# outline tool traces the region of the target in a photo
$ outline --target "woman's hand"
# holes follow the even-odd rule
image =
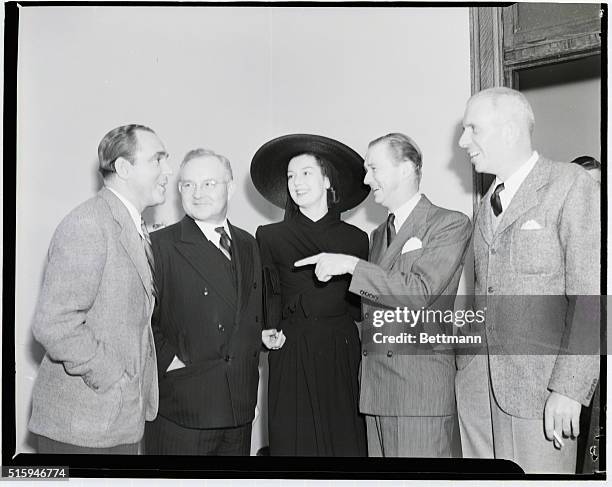
[[[282,330],[280,332],[275,329],[266,329],[262,331],[262,341],[265,346],[269,349],[273,350],[277,350],[281,348],[285,342],[286,338]]]

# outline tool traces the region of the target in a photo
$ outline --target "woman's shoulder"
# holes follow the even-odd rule
[[[356,226],[343,221],[341,221],[339,227],[346,235],[350,235],[354,238],[363,238],[367,239],[368,237],[367,233]]]
[[[259,238],[265,238],[271,236],[276,235],[281,232],[285,229],[286,225],[283,221],[280,222],[272,223],[259,226],[256,231],[256,236],[259,240]]]

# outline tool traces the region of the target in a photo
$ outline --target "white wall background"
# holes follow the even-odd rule
[[[394,130],[413,136],[424,153],[422,189],[434,203],[472,215],[472,184],[470,163],[456,145],[465,102],[470,93],[468,8],[262,8],[190,7],[32,7],[20,9],[18,125],[17,252],[16,273],[17,451],[33,451],[27,430],[32,386],[43,351],[33,340],[30,329],[43,272],[47,248],[55,227],[74,206],[94,195],[100,184],[96,170],[96,148],[102,136],[114,126],[135,122],[151,126],[166,144],[174,169],[189,149],[207,146],[231,159],[239,189],[229,209],[232,222],[252,232],[261,224],[281,219],[282,214],[255,191],[248,175],[251,156],[267,139],[293,132],[315,133],[337,138],[364,155],[369,140]],[[147,221],[171,224],[182,217],[175,184],[168,192],[166,204],[146,213]],[[345,218],[369,232],[386,217],[385,211],[370,200]],[[260,421],[254,432],[254,448],[264,443]]]

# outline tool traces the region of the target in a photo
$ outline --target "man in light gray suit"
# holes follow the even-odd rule
[[[158,405],[158,389],[155,351],[150,323],[155,297],[149,236],[141,216],[144,208],[164,202],[167,178],[171,171],[166,162],[168,155],[161,141],[150,128],[139,125],[127,125],[112,130],[104,136],[98,147],[99,167],[105,185],[96,196],[77,207],[60,223],[51,241],[43,284],[33,324],[33,334],[46,350],[34,387],[32,410],[29,429],[38,436],[38,453],[136,454],[146,421],[155,418]]]
[[[492,437],[494,457],[513,460],[527,472],[574,473],[581,405],[588,406],[597,383],[599,366],[600,206],[599,187],[586,172],[572,164],[553,162],[539,155],[532,148],[533,112],[526,98],[519,92],[506,88],[492,88],[476,94],[468,101],[459,145],[467,151],[476,171],[494,174],[496,179],[483,199],[476,217],[474,236],[476,307],[486,309],[485,328],[488,360],[481,376],[457,381],[459,413],[463,443],[475,444],[469,436]],[[492,432],[483,431],[478,411],[490,409]],[[489,383],[489,396],[479,408],[474,391]],[[470,356],[458,358],[458,379],[469,368]]]
[[[320,281],[327,281],[333,276],[348,273],[352,274],[350,291],[362,297],[364,317],[361,327],[362,347],[360,409],[366,416],[369,455],[392,457],[450,457],[452,439],[456,415],[454,390],[455,362],[453,353],[437,353],[431,345],[379,343],[373,318],[378,313],[399,308],[415,311],[438,310],[442,312],[452,310],[462,270],[465,253],[471,233],[470,221],[466,215],[435,206],[419,190],[423,155],[415,142],[403,134],[395,133],[378,138],[370,143],[365,161],[366,174],[364,182],[372,188],[375,201],[389,209],[389,219],[372,232],[369,262],[342,254],[319,254],[300,261],[295,265],[316,264],[315,273]],[[391,318],[382,335],[410,331],[415,338],[422,332],[431,332],[438,325],[419,323],[414,327]]]

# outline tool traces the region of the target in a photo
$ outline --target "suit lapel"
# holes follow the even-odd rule
[[[372,247],[371,252],[369,257],[369,261],[374,263],[379,264],[382,259],[383,254],[386,249],[386,226],[384,223],[373,231],[372,236]]]
[[[477,226],[483,238],[487,244],[490,244],[493,238],[493,229],[492,220],[493,216],[490,201],[491,194],[494,190],[494,184],[492,183],[487,192],[481,201],[481,203],[477,213]]]
[[[397,233],[396,237],[391,244],[386,250],[381,261],[380,266],[386,269],[390,269],[401,254],[401,250],[408,239],[420,233],[420,230],[426,227],[427,214],[432,205],[430,201],[423,195],[422,195],[419,201],[401,227]]]
[[[253,274],[253,264],[251,247],[248,241],[242,237],[228,220],[232,244],[232,258],[235,266],[237,294],[236,319],[236,323],[240,323],[240,317],[242,310],[248,301],[251,290]]]
[[[192,218],[185,216],[181,222],[181,234],[180,241],[175,243],[177,250],[208,284],[209,287],[216,290],[221,297],[229,306],[236,307],[236,291],[232,282],[233,276],[227,272],[227,268],[224,256],[204,235]]]
[[[105,200],[109,207],[112,215],[120,228],[119,241],[133,264],[141,280],[146,293],[150,300],[153,300],[152,291],[152,278],[151,273],[141,238],[130,215],[128,210],[125,206],[114,193],[105,187],[98,193],[101,198]]]
[[[509,206],[502,216],[502,218],[495,231],[495,235],[500,235],[520,217],[538,203],[537,190],[547,183],[549,176],[551,164],[547,159],[540,158],[534,167],[525,179],[512,199]]]

